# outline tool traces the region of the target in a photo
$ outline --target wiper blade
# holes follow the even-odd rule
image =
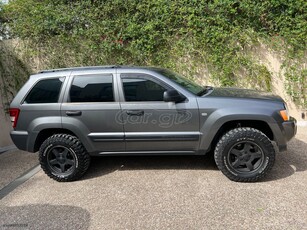
[[[201,96],[207,93],[211,90],[213,90],[213,87],[211,86],[204,86],[203,90],[202,90],[198,93],[196,94],[199,96]]]

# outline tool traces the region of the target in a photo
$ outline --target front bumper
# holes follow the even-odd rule
[[[280,126],[281,132],[278,139],[280,140],[278,142],[277,140],[278,147],[280,152],[288,150],[287,149],[287,142],[288,142],[296,135],[297,131],[297,122],[295,118],[291,117],[290,117],[289,121],[282,122]]]
[[[289,121],[283,122],[282,124],[284,132],[284,136],[285,135],[287,141],[289,141],[296,135],[297,131],[297,122],[295,118],[291,117],[290,117]]]

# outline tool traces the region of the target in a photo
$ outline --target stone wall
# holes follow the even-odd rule
[[[9,115],[5,112],[5,105],[3,105],[1,97],[0,98],[0,147],[9,146],[7,145],[12,145],[12,142],[9,134],[12,129]]]

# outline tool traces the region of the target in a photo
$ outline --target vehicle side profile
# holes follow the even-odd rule
[[[13,129],[10,136],[19,149],[31,152],[39,152],[39,159],[42,168],[49,177],[61,182],[77,180],[88,170],[91,156],[116,155],[166,155],[170,154],[201,155],[213,152],[217,166],[231,181],[250,182],[258,180],[268,173],[274,164],[276,151],[285,151],[289,140],[296,134],[296,122],[294,118],[289,117],[285,102],[280,97],[264,92],[244,89],[203,87],[166,69],[151,67],[102,66],[98,67],[88,67],[48,70],[32,75],[17,94],[10,106],[10,113]]]

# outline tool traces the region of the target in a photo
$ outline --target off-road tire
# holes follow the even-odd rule
[[[254,182],[264,177],[273,167],[275,160],[275,150],[269,138],[263,133],[257,129],[246,127],[238,128],[229,131],[221,137],[215,148],[214,156],[217,166],[226,177],[233,181],[240,182]],[[257,161],[255,170],[247,161],[253,161]],[[249,148],[251,150],[244,151]],[[262,156],[257,160],[260,155]],[[250,170],[251,167],[253,170]]]
[[[40,148],[39,153],[39,159],[41,167],[48,176],[53,179],[59,182],[67,182],[76,180],[83,176],[87,170],[90,164],[90,156],[86,151],[82,144],[77,137],[71,135],[65,134],[55,134],[44,141]],[[57,157],[50,161],[51,154],[56,155],[60,157],[59,154],[63,154],[66,150],[66,159]],[[64,164],[63,168],[67,168],[66,166],[71,165],[68,170],[64,173],[60,172],[62,163]],[[58,153],[60,149],[64,149],[62,153]],[[66,165],[66,160],[73,163],[67,163]]]

